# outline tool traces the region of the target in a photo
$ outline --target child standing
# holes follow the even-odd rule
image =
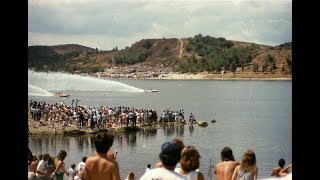
[[[72,163],[71,168],[70,167],[68,171],[69,175],[69,180],[74,180],[74,176],[75,177],[77,173],[76,174],[75,164],[73,164]]]

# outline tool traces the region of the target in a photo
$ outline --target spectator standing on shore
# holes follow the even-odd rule
[[[95,136],[94,140],[94,144],[96,151],[96,152],[92,157],[88,157],[85,164],[85,171],[84,175],[86,180],[100,180],[104,179],[113,180],[120,180],[120,176],[118,163],[114,160],[108,157],[107,153],[113,144],[114,136],[113,134],[107,132],[107,133],[103,132],[105,133],[99,133]]]
[[[161,149],[161,153],[160,151],[159,157],[162,163],[163,167],[155,168],[148,171],[144,173],[140,179],[141,180],[149,180],[153,179],[164,180],[168,179],[173,180],[185,179],[185,177],[178,173],[174,171],[175,168],[180,159],[181,152],[177,144],[171,141],[162,144]]]
[[[235,167],[240,164],[236,161],[235,161],[232,150],[230,147],[224,147],[221,152],[221,160],[215,165],[214,172],[216,175],[216,179],[219,180],[231,180]]]
[[[76,170],[77,172],[82,171],[84,171],[85,165],[86,159],[87,161],[87,156],[83,156],[82,159],[82,161],[77,164]]]
[[[135,180],[135,175],[133,171],[129,171],[129,172],[125,180]]]
[[[256,165],[256,158],[255,154],[253,150],[250,149],[246,151],[242,158],[241,164],[236,166],[236,167],[232,176],[232,180],[257,180],[258,173],[258,169]]]
[[[55,158],[50,156],[48,160],[48,169],[47,170],[49,174],[50,172],[50,174],[54,172],[55,168],[54,162],[53,158]]]
[[[201,157],[197,149],[193,146],[187,146],[182,150],[180,162],[181,166],[181,168],[175,168],[175,171],[184,176],[189,180],[204,180],[204,177],[202,173],[198,171],[198,169],[200,165],[200,157]]]
[[[37,179],[42,180],[49,180],[50,178],[50,172],[49,174],[47,170],[48,164],[48,160],[50,157],[48,153],[44,153],[42,157],[42,160],[40,160],[37,166],[37,168],[36,175]]]
[[[64,174],[65,172],[69,177],[69,173],[66,170],[64,160],[66,158],[67,154],[68,153],[64,150],[60,150],[60,151],[57,156],[54,160],[54,164],[56,168],[55,169],[53,173],[52,174],[53,178],[54,176],[54,180],[63,180]]]
[[[32,159],[31,159],[29,163],[28,161],[29,166],[28,164],[28,180],[31,180],[35,178],[37,169],[37,166],[39,162],[38,158],[36,154],[32,154]]]
[[[280,170],[279,175],[281,177],[288,177],[288,175],[292,176],[292,161],[289,165],[284,168]]]
[[[74,180],[75,175],[76,177],[77,172],[75,168],[76,168],[75,164],[72,164],[70,168],[68,170],[69,176],[69,180]]]
[[[285,161],[282,157],[280,160],[279,158],[278,165],[280,166],[275,167],[271,173],[271,177],[272,176],[280,177],[279,172],[283,169],[285,164]]]
[[[148,164],[146,169],[145,172],[149,171],[150,169],[151,171],[151,164]]]

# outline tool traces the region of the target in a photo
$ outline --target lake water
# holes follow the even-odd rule
[[[159,114],[168,107],[174,110],[179,110],[183,109],[186,115],[193,112],[197,120],[205,120],[210,124],[206,127],[200,127],[194,124],[194,129],[190,130],[188,126],[168,126],[152,131],[142,131],[134,133],[115,133],[115,140],[111,149],[119,152],[117,159],[120,169],[121,179],[125,179],[129,170],[133,170],[138,178],[143,174],[147,164],[154,164],[159,161],[158,155],[160,151],[161,144],[175,137],[181,138],[185,145],[194,145],[199,151],[201,156],[200,169],[206,179],[215,179],[212,166],[220,160],[220,153],[223,147],[228,146],[232,149],[236,160],[240,162],[243,154],[248,148],[253,149],[256,154],[259,178],[270,177],[271,170],[277,165],[279,158],[284,158],[287,165],[292,159],[292,81],[252,81],[192,80],[125,80],[117,79],[116,81],[141,89],[153,88],[160,91],[156,93],[147,93],[139,91],[111,91],[95,88],[94,83],[91,90],[77,90],[77,82],[68,82],[76,84],[60,90],[71,95],[70,99],[44,96],[28,96],[28,100],[44,101],[50,103],[58,103],[62,101],[71,106],[71,99],[80,99],[79,104],[89,107],[99,107],[103,105],[114,106],[130,106],[138,108],[155,109]],[[72,163],[78,164],[84,155],[89,156],[95,151],[89,135],[72,137],[53,136],[29,137],[29,148],[36,154],[47,152],[52,156],[57,154],[62,148],[69,152],[65,160],[68,169]],[[210,123],[213,118],[218,122]],[[54,87],[47,91],[54,91]]]

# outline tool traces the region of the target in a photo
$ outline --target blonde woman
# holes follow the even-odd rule
[[[256,165],[256,158],[255,154],[253,150],[250,149],[246,151],[242,158],[241,164],[237,166],[236,167],[232,176],[232,180],[257,180],[258,170],[257,166]]]
[[[129,172],[125,180],[135,180],[135,175],[133,171],[129,171]]]

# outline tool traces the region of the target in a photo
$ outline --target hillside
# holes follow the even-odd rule
[[[96,52],[96,50],[92,48],[83,46],[82,45],[72,44],[64,44],[66,45],[48,46],[29,46],[28,49],[28,67],[31,68],[35,68],[41,70],[46,67],[50,67],[50,66],[59,68],[60,65],[65,63],[65,61],[78,56],[81,54],[91,53],[92,52]]]
[[[54,71],[66,71],[72,73],[91,73],[102,72],[101,76],[114,77],[152,77],[172,72],[181,73],[205,73],[209,75],[236,77],[282,77],[291,78],[292,56],[292,43],[290,42],[275,46],[271,46],[238,41],[229,40],[207,36],[203,36],[200,34],[193,37],[179,39],[175,38],[167,39],[143,39],[135,43],[130,46],[120,50],[116,47],[109,51],[100,51],[97,49],[74,44],[61,45],[55,46],[30,46],[28,49],[28,66],[36,70],[43,71],[49,70]]]

